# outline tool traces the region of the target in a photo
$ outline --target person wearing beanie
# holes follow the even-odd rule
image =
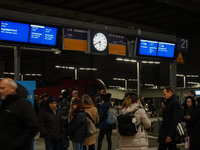
[[[103,139],[105,134],[106,134],[108,145],[108,150],[111,150],[112,146],[111,135],[112,135],[113,125],[108,124],[106,120],[107,118],[107,114],[108,110],[112,107],[112,103],[110,101],[111,95],[112,94],[108,93],[102,97],[102,99],[104,102],[104,103],[100,105],[99,110],[99,119],[100,117],[99,128],[100,130],[98,140],[97,150],[101,150],[102,144]]]
[[[190,142],[189,146],[190,145],[189,149],[192,150],[199,150],[200,148],[200,142],[199,144],[200,138],[200,97],[198,97],[196,101],[197,106],[195,107],[193,112],[192,112],[190,120],[188,122],[187,127],[190,138]]]
[[[38,119],[40,134],[45,138],[46,150],[61,150],[61,142],[62,128],[61,117],[61,113],[59,108],[57,108],[57,100],[54,96],[50,95],[46,101],[47,107],[43,108],[39,113]]]

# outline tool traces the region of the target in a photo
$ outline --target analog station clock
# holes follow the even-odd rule
[[[109,46],[109,33],[105,31],[93,30],[92,28],[90,31],[89,29],[87,36],[88,34],[87,39],[88,37],[87,42],[87,49],[88,49],[86,53],[101,54],[108,54]]]
[[[102,33],[99,32],[95,34],[93,38],[93,45],[96,50],[100,51],[104,51],[106,48],[108,43],[107,40],[106,36]]]

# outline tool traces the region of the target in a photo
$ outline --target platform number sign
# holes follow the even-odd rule
[[[188,43],[188,39],[181,38],[177,38],[177,50],[184,51],[189,51]]]

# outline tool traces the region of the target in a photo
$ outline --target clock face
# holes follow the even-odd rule
[[[100,51],[104,51],[106,49],[107,45],[107,39],[105,35],[101,33],[96,33],[93,38],[93,46],[94,46],[96,50]]]

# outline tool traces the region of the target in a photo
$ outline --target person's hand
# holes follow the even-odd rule
[[[189,120],[191,117],[192,116],[187,115],[186,118],[187,119]]]
[[[166,143],[170,143],[172,141],[171,137],[167,136],[166,141]]]
[[[103,102],[99,102],[99,105],[103,104],[101,103]]]

